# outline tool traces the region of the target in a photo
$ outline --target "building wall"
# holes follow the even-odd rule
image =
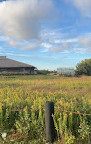
[[[71,68],[58,68],[57,71],[58,74],[74,74],[75,72],[75,70]]]
[[[6,74],[4,73],[11,74],[36,74],[36,71],[35,73],[34,68],[30,67],[32,68],[28,67],[30,68],[27,67],[25,68],[5,68],[7,69],[4,68],[0,69],[0,74]]]

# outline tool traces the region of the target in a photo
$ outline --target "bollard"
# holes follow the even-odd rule
[[[53,102],[47,101],[45,105],[45,119],[46,133],[46,142],[53,143],[54,141],[54,123],[53,119],[52,114],[54,114],[54,103]]]

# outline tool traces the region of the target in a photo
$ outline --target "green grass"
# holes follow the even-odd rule
[[[11,76],[0,76],[0,133],[6,132],[7,134],[6,140],[2,140],[2,136],[0,136],[0,140],[2,144],[5,141],[9,144],[10,143],[22,143],[26,144],[26,142],[30,144],[34,143],[35,144],[44,144],[45,142],[45,110],[40,108],[45,108],[45,102],[48,101],[53,101],[55,105],[55,112],[54,117],[53,115],[55,125],[56,135],[55,143],[72,144],[70,143],[77,144],[90,144],[91,142],[91,116],[85,116],[78,114],[71,113],[74,112],[91,114],[91,77],[64,77],[57,76],[41,75],[19,75],[13,76],[15,75]],[[61,110],[61,109],[65,111],[63,112]],[[68,111],[70,112],[65,112],[66,111],[64,110]],[[13,139],[13,142],[10,141]],[[59,106],[59,111],[58,109]],[[19,111],[22,110],[24,111]]]

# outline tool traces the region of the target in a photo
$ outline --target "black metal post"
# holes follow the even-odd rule
[[[45,105],[45,118],[46,132],[46,142],[48,142],[53,143],[54,141],[54,123],[53,119],[52,114],[54,115],[54,103],[49,101],[47,101]]]

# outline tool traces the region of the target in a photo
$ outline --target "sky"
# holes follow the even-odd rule
[[[38,69],[42,69],[55,70],[60,67],[71,67],[75,68],[77,64],[81,62],[82,60],[91,58],[91,0],[0,0],[0,56],[7,56],[7,58],[13,59],[22,62],[36,66]]]

